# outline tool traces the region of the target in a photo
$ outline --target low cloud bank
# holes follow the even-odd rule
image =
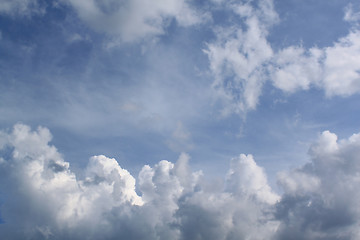
[[[294,170],[278,173],[278,181],[284,191],[282,197],[275,193],[268,184],[264,169],[258,166],[251,155],[242,154],[232,159],[222,187],[205,180],[201,171],[193,172],[188,164],[190,157],[183,152],[175,163],[164,160],[152,166],[145,165],[136,179],[115,160],[101,155],[91,157],[84,173],[84,178],[80,178],[71,171],[69,163],[64,160],[55,147],[49,144],[52,137],[48,129],[40,127],[34,132],[27,125],[17,124],[12,130],[0,132],[0,177],[1,217],[0,232],[3,239],[208,239],[353,239],[359,239],[360,209],[360,134],[355,134],[348,139],[338,141],[335,134],[325,131],[309,150],[311,161],[307,164]]]

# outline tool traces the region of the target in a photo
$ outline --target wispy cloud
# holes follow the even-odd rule
[[[203,22],[207,17],[203,14],[193,9],[188,2],[183,0],[179,1],[160,1],[150,2],[141,0],[129,1],[116,1],[112,0],[100,1],[90,0],[92,1],[71,0],[67,0],[70,5],[78,12],[80,18],[96,31],[104,32],[115,37],[119,37],[120,41],[129,42],[138,40],[149,36],[151,37],[163,34],[167,25],[174,19],[181,25],[185,26],[189,26]]]

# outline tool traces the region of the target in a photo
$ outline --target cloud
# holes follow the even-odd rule
[[[172,19],[176,19],[177,23],[182,26],[189,26],[200,23],[207,18],[207,16],[194,10],[187,1],[183,0],[179,1],[175,0],[167,1],[152,1],[152,2],[141,0],[130,1],[126,0],[121,1],[113,0],[98,1],[96,0],[85,1],[79,0],[67,0],[70,5],[75,9],[81,19],[96,31],[103,32],[111,36],[120,37],[120,41],[129,42],[144,38],[148,36],[155,36],[163,34],[166,27]]]
[[[324,61],[324,69],[325,73],[324,82],[324,87],[326,92],[329,96],[336,95],[348,96],[360,92],[360,86],[359,82],[360,78],[360,61],[359,57],[360,51],[360,31],[354,31],[347,35],[346,37],[342,38],[331,47],[325,49],[326,58]]]
[[[322,74],[321,68],[319,62],[321,58],[323,53],[321,50],[314,48],[306,52],[302,47],[291,46],[278,52],[274,58],[273,64],[270,68],[271,76],[274,86],[286,92],[294,92],[298,90],[305,90],[309,89],[311,84],[316,83],[321,80]]]
[[[354,30],[344,37],[340,39],[331,46],[320,49],[316,47],[306,50],[302,47],[291,46],[278,52],[274,59],[274,63],[270,68],[271,78],[273,82],[274,86],[286,92],[294,92],[298,90],[306,90],[312,87],[323,89],[327,96],[349,96],[360,92],[360,87],[359,83],[360,75],[360,59],[358,58],[360,51],[360,44],[359,46],[360,35],[359,31]]]
[[[263,239],[356,239],[360,237],[358,228],[360,216],[360,179],[359,174],[360,134],[354,134],[348,139],[338,140],[336,135],[328,131],[323,132],[309,150],[310,162],[301,167],[278,173],[278,181],[284,192],[281,196],[275,193],[268,184],[265,171],[256,164],[252,155],[240,155],[231,160],[230,168],[222,184],[215,184],[200,171],[193,172],[189,165],[190,156],[183,152],[175,163],[163,160],[153,166],[145,165],[140,172],[137,180],[126,170],[119,166],[116,160],[102,155],[91,157],[83,174],[76,175],[54,146],[49,144],[52,137],[48,129],[40,127],[34,132],[27,125],[16,124],[12,131],[0,131],[0,190],[2,199],[0,233],[7,239],[64,239],[114,239]]]
[[[37,0],[2,0],[0,3],[0,13],[9,14],[7,15],[16,16],[25,16],[27,17],[38,14],[44,14],[45,12],[45,7]]]
[[[1,177],[1,192],[3,200],[1,207],[1,217],[4,223],[0,224],[0,233],[7,239],[25,238],[30,239],[48,238],[53,239],[99,239],[113,239],[114,237],[122,239],[196,239],[238,239],[241,235],[260,239],[261,234],[273,231],[276,223],[265,213],[278,198],[271,190],[267,183],[266,177],[262,169],[258,167],[251,156],[242,155],[238,158],[234,158],[224,186],[218,189],[211,188],[203,178],[201,172],[192,172],[188,163],[190,158],[186,153],[181,154],[176,164],[163,160],[153,166],[145,165],[139,173],[137,189],[135,179],[128,171],[120,167],[117,160],[100,155],[91,157],[81,178],[71,171],[69,163],[64,160],[55,147],[49,144],[52,137],[48,129],[41,127],[34,131],[24,124],[18,124],[10,131],[2,131],[0,135],[2,161],[0,165]]]
[[[360,134],[354,134],[348,139],[338,141],[336,135],[328,131],[324,131],[320,136],[317,142],[312,145],[309,151],[311,158],[311,162],[299,168],[286,173],[279,173],[279,183],[283,186],[284,192],[281,200],[277,205],[277,219],[281,220],[281,224],[276,239],[289,239],[290,237],[294,239],[359,239],[360,233],[358,229],[360,216],[359,192],[360,180],[359,174],[360,166],[359,158]]]
[[[258,166],[255,162],[252,155],[246,155],[242,154],[237,158],[233,158],[231,161],[231,167],[227,175],[227,188],[231,191],[238,195],[246,196],[248,198],[256,198],[260,202],[264,202],[270,204],[274,204],[279,200],[279,196],[273,193],[267,182],[267,179],[263,169]]]
[[[269,25],[274,24],[277,20],[277,15],[273,8],[272,1],[260,1],[258,8],[255,8],[249,4],[229,4],[228,8],[232,9],[238,17],[244,19],[244,27],[238,26],[226,27],[218,28],[215,32],[217,37],[216,41],[208,44],[208,48],[203,51],[208,55],[210,63],[210,69],[214,76],[215,80],[212,85],[215,92],[216,97],[222,101],[224,106],[223,115],[227,115],[234,112],[241,114],[256,107],[265,79],[264,65],[273,57],[273,51],[270,45],[266,39]]]
[[[351,3],[345,7],[345,13],[344,20],[346,21],[353,22],[357,23],[356,22],[360,21],[360,11],[356,12],[354,12],[354,7]]]
[[[142,201],[135,191],[135,179],[125,170],[121,168],[115,160],[101,156],[95,156],[91,158],[85,173],[86,179],[78,180],[75,175],[69,168],[69,163],[64,161],[55,147],[48,144],[51,139],[51,135],[48,129],[40,127],[33,133],[27,125],[14,125],[13,131],[9,134],[2,133],[2,139],[5,143],[2,150],[6,153],[1,167],[2,175],[2,183],[1,190],[5,197],[12,200],[7,202],[2,206],[1,213],[7,226],[1,226],[1,230],[5,235],[9,234],[9,238],[14,238],[14,228],[21,227],[24,231],[19,233],[19,237],[23,238],[28,234],[34,238],[40,234],[44,235],[43,230],[50,234],[62,236],[64,228],[71,232],[75,228],[81,228],[82,224],[94,227],[98,219],[103,217],[103,213],[117,206],[130,205],[141,205]],[[101,223],[106,227],[106,219]]]
[[[267,39],[271,26],[279,21],[272,1],[258,1],[257,4],[225,4],[225,8],[231,8],[240,18],[242,23],[235,24],[231,26],[216,28],[215,33],[217,37],[216,41],[208,43],[207,47],[204,51],[208,56],[210,70],[214,77],[213,88],[215,98],[221,101],[223,107],[222,114],[226,116],[233,113],[244,115],[247,111],[255,109],[258,104],[262,91],[263,86],[269,79],[273,86],[287,93],[291,93],[312,88],[322,89],[327,97],[338,96],[346,97],[360,92],[360,62],[359,58],[360,50],[360,33],[356,27],[359,13],[354,13],[350,4],[345,10],[345,20],[349,21],[354,26],[347,35],[335,41],[329,47],[319,48],[315,46],[307,49],[300,45],[288,47],[274,51]]]

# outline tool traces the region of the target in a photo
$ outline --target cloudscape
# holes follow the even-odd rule
[[[0,238],[5,240],[20,239],[70,239],[245,240],[358,240],[360,234],[360,2],[353,0],[228,0],[191,1],[187,0],[0,0]]]

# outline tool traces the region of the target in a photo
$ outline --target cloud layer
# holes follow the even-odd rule
[[[358,229],[360,212],[359,198],[360,172],[359,154],[360,134],[355,134],[348,139],[338,141],[336,135],[327,131],[323,132],[316,143],[312,145],[309,151],[311,162],[299,168],[279,173],[279,183],[284,191],[282,196],[275,194],[268,184],[264,169],[258,166],[251,155],[241,155],[232,159],[229,170],[222,183],[204,177],[202,171],[192,172],[188,163],[190,158],[187,154],[182,153],[176,163],[163,160],[153,166],[145,165],[136,180],[128,171],[119,166],[116,160],[102,155],[91,157],[84,173],[77,176],[54,146],[50,145],[51,135],[48,129],[40,127],[34,132],[26,125],[18,124],[10,131],[2,131],[0,135],[1,156],[0,161],[2,202],[0,232],[7,239],[99,239],[198,239],[290,239],[358,239],[360,233]]]

